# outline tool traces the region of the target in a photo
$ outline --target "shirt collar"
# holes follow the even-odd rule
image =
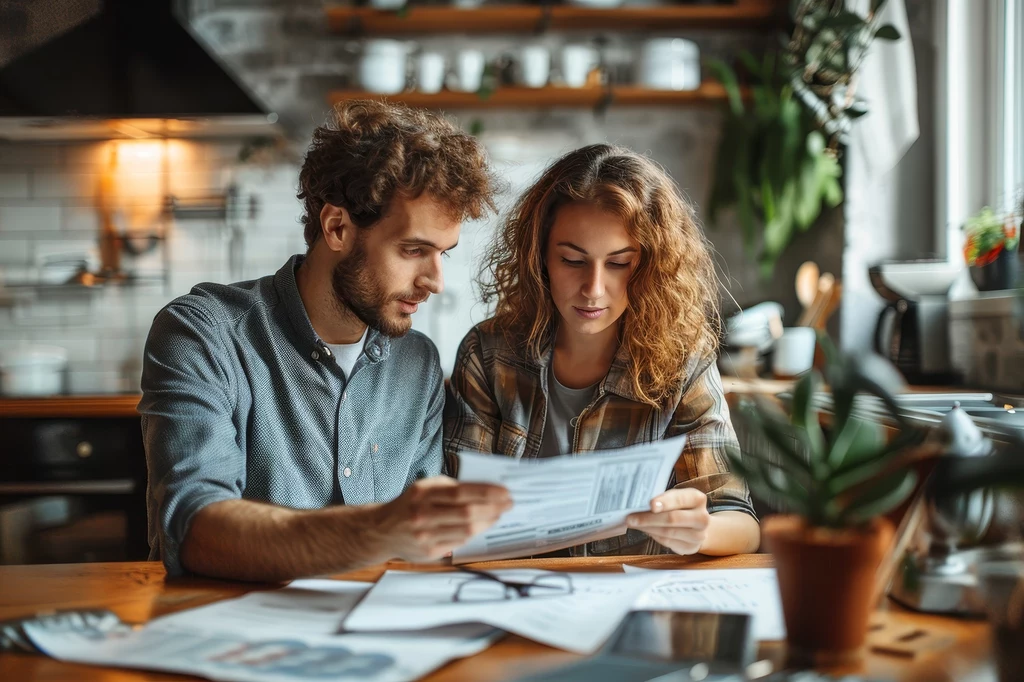
[[[308,351],[320,351],[326,347],[326,343],[320,338],[312,326],[298,290],[296,279],[297,268],[305,261],[305,256],[301,254],[292,256],[278,271],[274,277],[274,285],[285,306],[289,320],[303,343],[308,345]],[[369,328],[364,348],[364,352],[370,362],[374,363],[382,361],[388,357],[391,339],[376,329]]]
[[[635,390],[629,373],[630,359],[628,353],[621,344],[616,352],[608,372],[599,385],[599,394],[612,393],[624,398],[637,402],[643,402]],[[533,362],[542,377],[546,376],[553,354],[554,349],[553,342],[554,334],[552,333],[543,347],[542,347],[539,360]]]

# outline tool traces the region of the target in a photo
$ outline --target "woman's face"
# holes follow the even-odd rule
[[[639,245],[631,239],[621,218],[597,206],[586,203],[572,203],[559,208],[549,234],[545,257],[552,299],[564,325],[571,334],[594,335],[607,331],[624,314],[628,301],[628,282],[639,261]]]

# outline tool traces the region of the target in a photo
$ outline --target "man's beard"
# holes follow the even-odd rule
[[[354,315],[367,326],[378,330],[389,337],[399,337],[404,335],[411,329],[411,316],[400,313],[396,316],[388,316],[383,309],[387,304],[399,300],[418,301],[426,298],[427,293],[402,293],[395,295],[388,295],[381,283],[369,273],[366,267],[367,256],[362,244],[358,243],[354,246],[352,253],[337,264],[332,272],[332,284],[335,297],[341,309]]]

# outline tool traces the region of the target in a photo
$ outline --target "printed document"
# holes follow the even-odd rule
[[[547,595],[505,598],[501,588],[485,599],[454,600],[463,582],[471,581],[483,588],[487,579],[462,571],[434,573],[387,571],[343,623],[345,630],[362,632],[427,628],[460,623],[486,623],[544,644],[584,654],[595,652],[608,638],[642,593],[663,577],[657,573],[647,571],[630,575],[619,573],[559,573],[534,569],[488,570],[490,575],[509,581],[528,582],[548,579],[554,585],[553,576],[568,576],[571,591]]]
[[[674,465],[682,452],[685,436],[619,449],[540,459],[518,460],[502,456],[459,452],[459,481],[498,483],[509,489],[514,505],[494,525],[453,552],[453,563],[462,563],[529,556],[623,534],[626,530],[625,519],[632,512],[649,511],[651,498],[665,491]]]
[[[101,628],[87,625],[82,619],[66,618],[36,621],[25,625],[25,631],[34,644],[48,655],[61,660],[105,666],[166,671],[234,682],[293,682],[328,679],[365,680],[372,682],[410,682],[453,660],[481,652],[504,634],[499,630],[484,624],[466,624],[413,632],[336,635],[347,612],[372,584],[324,580],[301,580],[279,590],[259,592],[159,618],[142,627],[132,627],[113,618]]]
[[[662,610],[748,614],[752,616],[752,632],[756,640],[784,640],[786,633],[776,572],[774,568],[654,570],[624,565],[624,569],[628,574],[647,573],[662,574],[662,579],[641,595],[634,606],[634,610]]]

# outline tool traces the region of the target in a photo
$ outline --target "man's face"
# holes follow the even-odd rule
[[[332,276],[333,288],[337,301],[366,324],[391,337],[403,336],[411,327],[411,316],[430,294],[439,294],[443,289],[442,258],[458,241],[461,226],[459,220],[453,220],[434,199],[425,195],[413,200],[396,197],[385,215],[368,230],[357,230],[356,240],[350,253],[336,264]]]

